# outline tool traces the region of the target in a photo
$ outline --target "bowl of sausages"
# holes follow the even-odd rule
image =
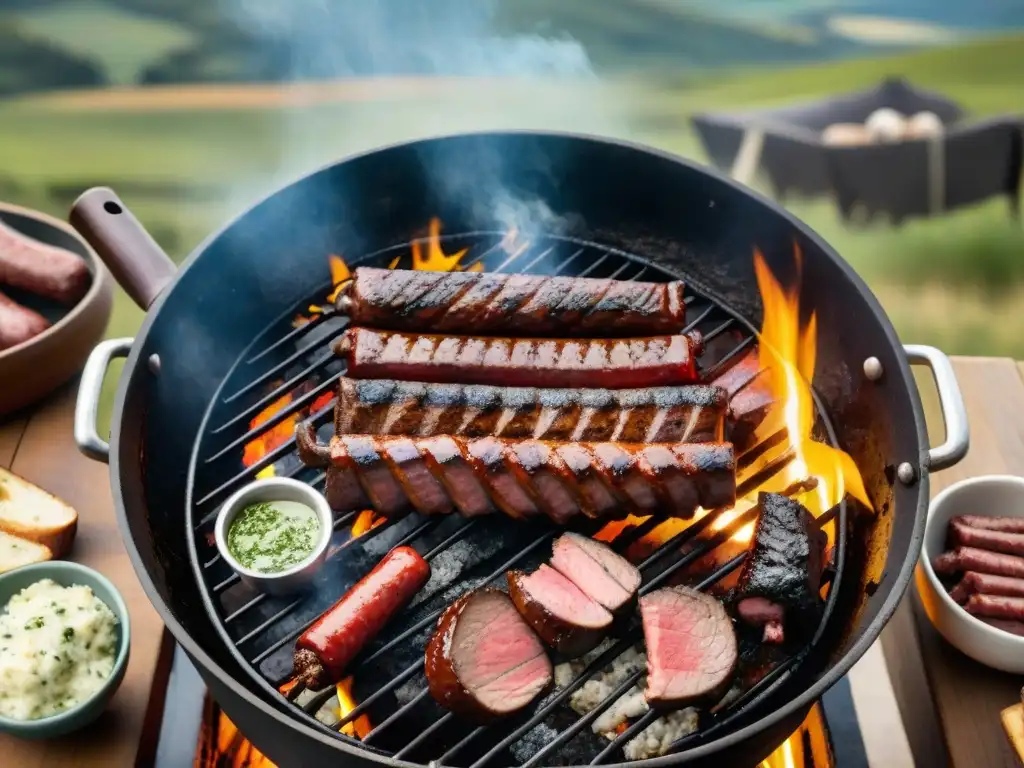
[[[80,371],[90,351],[103,335],[110,317],[112,305],[112,281],[96,255],[69,225],[45,214],[0,202],[0,383],[0,416],[11,413],[44,397]]]
[[[923,606],[931,622],[945,639],[970,657],[990,667],[1017,674],[1024,673],[1024,478],[1005,475],[992,475],[968,479],[954,484],[937,495],[930,505],[922,553],[916,572],[916,583]]]

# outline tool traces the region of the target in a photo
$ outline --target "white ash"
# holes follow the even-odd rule
[[[394,696],[398,705],[403,706],[408,703],[419,694],[423,687],[423,681],[415,677],[394,689]]]
[[[646,668],[646,655],[639,647],[630,647],[570,695],[569,704],[575,712],[583,716],[595,709],[620,685],[635,672]],[[663,755],[672,743],[696,730],[698,723],[697,709],[688,708],[661,717],[624,745],[624,754],[630,761]],[[593,731],[611,741],[618,737],[618,727],[645,714],[649,708],[643,694],[645,679],[641,677],[636,683],[595,719],[592,725]],[[594,651],[575,661],[559,665],[555,669],[555,683],[559,688],[568,685],[587,665],[608,648],[609,644],[605,643]]]
[[[623,753],[627,760],[641,760],[660,756],[666,753],[671,744],[696,730],[698,726],[698,711],[693,707],[671,713],[655,721],[637,736],[626,743],[623,747]]]
[[[558,737],[558,732],[550,726],[542,722],[537,725],[512,744],[509,748],[516,761],[521,764],[529,760],[546,745]]]

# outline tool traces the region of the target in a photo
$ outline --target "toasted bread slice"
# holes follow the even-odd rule
[[[34,542],[48,548],[54,557],[62,557],[71,547],[77,528],[78,514],[73,508],[61,500],[24,479],[0,467],[0,531]]]
[[[23,566],[52,559],[52,551],[47,547],[25,539],[5,533],[0,532],[0,574]]]

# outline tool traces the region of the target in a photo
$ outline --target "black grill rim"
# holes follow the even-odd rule
[[[225,626],[226,617],[222,618],[203,574],[205,568],[216,559],[200,564],[196,534],[198,527],[207,524],[216,514],[216,504],[196,523],[192,515],[199,505],[205,506],[220,495],[226,498],[226,485],[241,485],[245,474],[250,479],[260,468],[276,462],[284,455],[291,452],[291,441],[273,451],[260,461],[197,500],[193,499],[197,465],[213,461],[226,452],[227,448],[220,449],[210,456],[199,459],[205,436],[217,433],[243,417],[239,415],[213,430],[208,429],[210,420],[218,407],[237,398],[248,390],[244,386],[225,398],[221,396],[224,388],[233,378],[240,366],[253,363],[275,348],[296,338],[323,320],[303,326],[273,340],[269,346],[250,356],[257,343],[286,320],[303,311],[308,304],[321,300],[333,286],[328,281],[312,297],[306,296],[292,303],[289,310],[278,315],[268,326],[255,336],[249,346],[243,351],[222,380],[203,417],[190,460],[186,494],[186,518],[189,555],[207,613],[229,651],[265,693],[275,699],[283,698],[277,689],[258,670],[257,666],[264,656],[259,656],[254,660],[246,658],[238,648],[244,642],[264,630],[292,608],[285,608],[272,620],[268,620],[239,639],[232,639]],[[750,334],[730,351],[711,366],[712,372],[747,347],[756,338],[757,328],[726,304],[695,290],[685,274],[673,272],[644,258],[619,249],[580,239],[551,235],[547,235],[531,243],[525,254],[533,254],[532,260],[527,260],[517,271],[524,271],[542,259],[561,243],[577,245],[577,250],[562,258],[558,266],[559,270],[590,248],[600,253],[591,264],[591,269],[612,255],[624,261],[616,275],[631,264],[641,266],[640,272],[628,279],[636,279],[650,270],[660,277],[683,280],[687,283],[688,304],[697,298],[708,302],[708,307],[700,319],[715,311],[723,312],[729,319],[710,333],[712,337],[731,325],[737,324]],[[837,506],[836,565],[836,577],[830,588],[826,609],[817,633],[809,646],[802,653],[786,662],[744,694],[741,700],[753,695],[741,706],[735,705],[728,710],[725,718],[682,739],[661,759],[671,757],[684,742],[695,742],[694,746],[704,743],[710,736],[726,728],[730,722],[738,718],[778,688],[813,647],[817,645],[830,619],[842,574],[846,548],[846,501]],[[302,708],[296,706],[287,708],[291,715],[364,752],[368,751],[388,760],[401,760],[405,748],[393,754],[341,733],[336,728],[353,719],[359,710],[333,727],[324,724]],[[494,231],[475,231],[440,236],[441,243],[483,238],[494,238],[494,243],[471,261],[466,261],[466,266],[484,258],[498,249],[506,233]],[[381,262],[386,256],[406,255],[414,242],[425,243],[426,237],[417,237],[407,242],[381,249],[352,261],[350,267]],[[838,446],[837,436],[816,392],[812,391],[818,422],[822,426],[831,445]],[[337,374],[316,385],[314,390],[296,399],[282,417],[314,399],[318,394],[326,390],[337,380]],[[595,764],[603,756],[609,756],[615,748],[626,741],[622,734],[595,758]],[[299,358],[314,354],[328,342],[312,345],[293,356]],[[441,757],[446,757],[456,749],[464,746],[480,731],[471,731],[469,735],[461,740]],[[256,437],[248,434],[229,443],[228,448],[233,448]],[[346,515],[336,521],[335,530],[349,522],[354,515]],[[275,389],[275,394],[282,389],[294,387],[299,376],[295,376],[287,384]],[[552,241],[556,244],[534,253],[537,242],[545,243]],[[332,404],[313,416],[320,420],[332,410]],[[258,596],[255,600],[235,612],[240,612],[265,598]],[[485,762],[483,758],[473,763],[473,768],[481,768]],[[323,481],[322,472],[311,484],[318,485]],[[715,582],[729,571],[722,568],[716,577]],[[405,712],[412,704],[398,708],[395,713]],[[735,558],[731,564],[730,571],[741,563]],[[510,258],[502,262],[501,267],[506,266],[514,260]],[[267,655],[281,646],[274,644],[267,652]],[[429,520],[415,531],[419,531],[431,524]],[[227,582],[238,578],[234,576],[219,587],[227,588]],[[642,728],[631,729],[629,734],[634,735]],[[611,704],[615,699],[611,697],[602,704]],[[466,524],[458,532],[468,530],[470,526]],[[736,526],[733,522],[726,530],[731,531]],[[547,537],[542,535],[535,543],[539,543]],[[691,319],[688,323],[688,327],[697,323]],[[358,540],[364,543],[367,539],[365,535]],[[713,582],[709,578],[702,588]],[[269,429],[271,424],[264,424],[263,429]],[[308,376],[308,367],[301,376]],[[242,414],[254,409],[251,405]],[[264,395],[262,399],[270,399],[270,395]],[[287,635],[284,642],[294,637]],[[574,270],[572,274],[579,274],[579,270]],[[647,723],[654,721],[653,715]],[[532,761],[524,765],[535,765]],[[390,526],[382,525],[381,530]],[[300,602],[299,598],[291,607]],[[824,525],[831,520],[823,520]],[[568,743],[571,738],[560,743]]]

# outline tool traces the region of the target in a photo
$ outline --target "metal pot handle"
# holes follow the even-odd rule
[[[130,297],[145,311],[173,278],[176,268],[173,262],[128,209],[112,189],[104,187],[88,189],[73,204],[69,214],[69,221],[98,254]]]
[[[929,450],[926,461],[926,467],[931,471],[937,471],[951,467],[964,458],[969,448],[969,428],[965,403],[951,363],[948,357],[937,348],[921,345],[903,345],[906,356],[911,363],[922,363],[931,370],[937,387],[946,436],[944,443]]]
[[[130,338],[118,338],[104,341],[98,344],[89,355],[82,374],[77,395],[74,418],[74,439],[79,449],[85,456],[104,463],[108,462],[110,449],[109,443],[101,438],[97,430],[96,422],[100,397],[105,376],[112,359],[128,357],[134,340]]]

